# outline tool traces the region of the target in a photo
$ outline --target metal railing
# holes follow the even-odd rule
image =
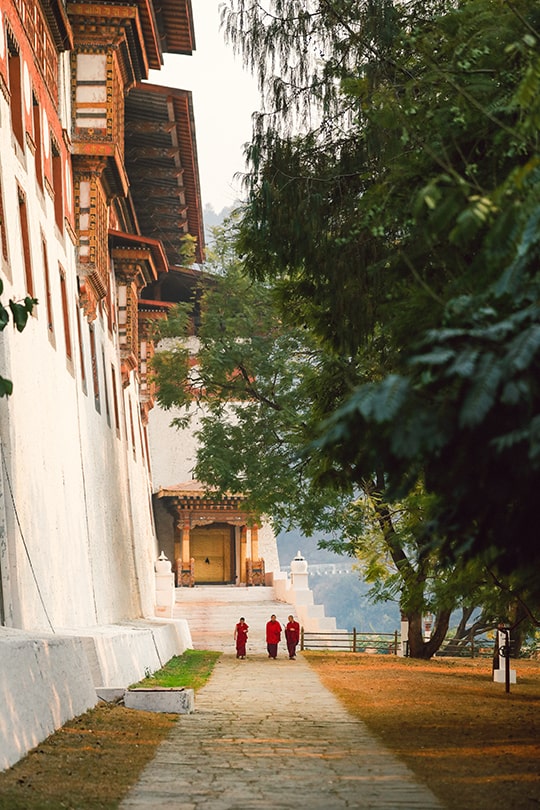
[[[375,633],[359,632],[354,627],[352,631],[306,632],[302,627],[301,631],[300,650],[326,650],[360,652],[375,654],[387,654],[398,655],[400,641],[398,630],[393,633]]]

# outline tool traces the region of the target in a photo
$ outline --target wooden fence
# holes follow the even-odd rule
[[[357,652],[362,652],[376,654],[398,654],[400,641],[398,631],[391,633],[370,633],[358,632],[354,627],[351,633],[347,631],[321,632],[307,632],[302,628],[301,632],[300,645],[301,650],[327,650]]]
[[[393,633],[374,633],[360,632],[355,629],[351,631],[308,632],[301,628],[300,650],[322,650],[379,654],[389,654],[396,655],[400,652],[401,640],[398,630]],[[439,650],[435,653],[435,657],[493,657],[493,647],[484,640],[472,640],[465,644],[457,642],[453,639],[449,638],[444,641]],[[405,643],[404,656],[408,655],[407,641]]]

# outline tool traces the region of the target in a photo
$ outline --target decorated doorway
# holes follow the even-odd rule
[[[236,578],[235,563],[235,530],[234,526],[222,523],[215,523],[210,525],[195,527],[191,530],[190,544],[192,557],[194,562],[194,571],[195,581],[200,584],[225,584],[234,583]]]

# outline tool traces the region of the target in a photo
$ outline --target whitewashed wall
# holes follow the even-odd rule
[[[95,409],[92,381],[89,324],[78,306],[75,249],[66,231],[61,235],[55,224],[52,198],[36,184],[34,156],[28,146],[23,153],[13,142],[8,103],[0,93],[0,139],[1,175],[9,260],[0,259],[0,273],[4,285],[3,302],[24,297],[26,290],[18,212],[17,182],[26,194],[35,295],[40,302],[22,334],[9,325],[0,335],[0,372],[14,381],[13,396],[0,399],[0,570],[6,626],[57,631],[66,627],[89,627],[154,613],[154,562],[157,552],[151,505],[150,475],[141,440],[137,384],[134,374],[127,388],[122,390],[117,339],[100,313],[94,324],[102,412]],[[65,272],[73,360],[67,360],[60,288],[59,264]],[[42,240],[46,240],[54,330],[52,337],[48,329]],[[120,410],[120,429],[117,434],[114,417],[111,365],[116,369],[117,394]],[[79,316],[86,380],[83,384],[77,320]],[[134,420],[135,446],[133,450],[129,413],[130,406]]]
[[[192,472],[196,461],[197,441],[194,435],[200,425],[200,415],[195,414],[188,429],[178,429],[171,426],[172,420],[185,415],[183,410],[173,409],[166,411],[156,406],[151,412],[149,417],[150,449],[154,491],[192,480]],[[265,559],[265,572],[278,572],[280,568],[276,539],[272,527],[268,522],[264,522],[259,531],[259,555]],[[174,534],[172,518],[163,506],[157,502],[155,510],[159,536],[165,538],[167,547],[165,551],[171,560],[174,549]]]
[[[178,409],[171,409],[166,411],[157,406],[152,409],[149,415],[150,452],[151,458],[153,491],[157,491],[161,488],[192,480],[196,457],[197,441],[194,435],[200,424],[200,420],[195,415],[189,429],[178,430],[170,425],[173,419],[185,416],[185,411]]]

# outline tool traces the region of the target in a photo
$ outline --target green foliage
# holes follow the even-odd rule
[[[526,0],[502,4],[496,0],[437,1],[400,4],[347,2],[315,4],[282,0],[254,7],[245,0],[229,0],[228,31],[250,65],[257,65],[261,77],[271,69],[280,75],[248,148],[247,200],[239,227],[238,245],[252,278],[273,280],[287,318],[311,333],[336,357],[353,357],[357,369],[366,350],[379,352],[369,379],[359,376],[350,397],[342,387],[326,420],[303,456],[312,462],[319,486],[361,487],[378,469],[381,498],[388,503],[408,498],[422,479],[432,500],[416,539],[429,554],[442,552],[448,561],[479,557],[508,574],[519,569],[526,580],[540,552],[527,527],[535,524],[534,495],[538,488],[538,297],[539,217],[540,11]],[[301,118],[309,106],[312,120]]]
[[[410,616],[412,653],[428,657],[437,647],[459,593],[481,594],[477,565],[514,576],[513,584],[534,594],[529,561],[540,561],[540,550],[529,540],[538,481],[538,352],[539,160],[537,119],[539,106],[539,10],[523,0],[504,5],[496,0],[381,2],[269,0],[266,5],[230,0],[223,13],[226,31],[268,91],[247,152],[246,201],[234,219],[235,250],[222,241],[219,280],[204,289],[198,365],[189,370],[189,394],[203,409],[196,476],[219,489],[245,493],[252,509],[272,516],[277,525],[300,524],[306,533],[315,528],[342,528],[341,548],[359,555],[380,592],[397,593]],[[420,612],[437,604],[440,613],[429,646],[421,639]]]
[[[185,266],[189,267],[196,262],[196,256],[197,238],[188,233],[186,233],[181,240],[181,248],[180,252],[182,261]]]
[[[158,399],[164,408],[181,407],[183,415],[174,420],[178,426],[187,426],[195,413],[199,419],[196,477],[221,492],[242,493],[253,512],[269,515],[277,527],[299,524],[310,533],[316,525],[328,525],[344,498],[336,492],[324,497],[312,487],[310,465],[299,457],[299,452],[313,434],[313,394],[335,369],[306,330],[286,326],[277,307],[275,291],[267,284],[252,281],[243,273],[241,264],[227,246],[224,234],[217,234],[216,255],[226,263],[217,275],[208,276],[200,287],[201,319],[191,353],[185,345],[190,326],[177,311],[172,311],[173,318],[159,328],[164,338],[153,361],[153,372],[158,384]],[[177,330],[178,340],[170,337]]]
[[[13,324],[17,331],[22,332],[26,326],[29,315],[32,313],[34,306],[38,303],[37,299],[26,296],[22,303],[10,299],[7,308],[0,302],[0,331],[4,331],[10,320],[10,312]],[[13,385],[12,381],[0,376],[0,397],[12,395]],[[0,295],[2,295],[4,286],[0,278]]]
[[[251,509],[270,518],[276,527],[296,525],[308,534],[319,528],[334,534],[325,544],[356,558],[363,577],[372,585],[371,596],[399,601],[404,610],[420,613],[442,607],[449,612],[462,594],[463,577],[457,577],[457,568],[441,572],[436,555],[423,552],[421,529],[430,499],[420,486],[400,503],[386,504],[373,484],[364,482],[355,493],[331,480],[323,481],[326,471],[324,460],[303,453],[322,417],[335,411],[336,404],[348,396],[358,380],[380,376],[376,344],[353,362],[332,354],[306,330],[289,324],[280,313],[279,290],[266,283],[250,280],[224,242],[226,235],[222,233],[217,239],[217,252],[228,261],[219,274],[206,280],[201,291],[201,316],[192,363],[183,347],[186,339],[180,336],[178,351],[166,350],[154,364],[162,398],[184,407],[185,416],[176,422],[185,427],[195,413],[198,417],[196,477],[220,492],[242,493]],[[404,395],[395,376],[388,378],[366,413],[382,421],[397,411]],[[167,343],[178,326],[186,336],[186,323],[173,310],[171,322],[161,328]]]

